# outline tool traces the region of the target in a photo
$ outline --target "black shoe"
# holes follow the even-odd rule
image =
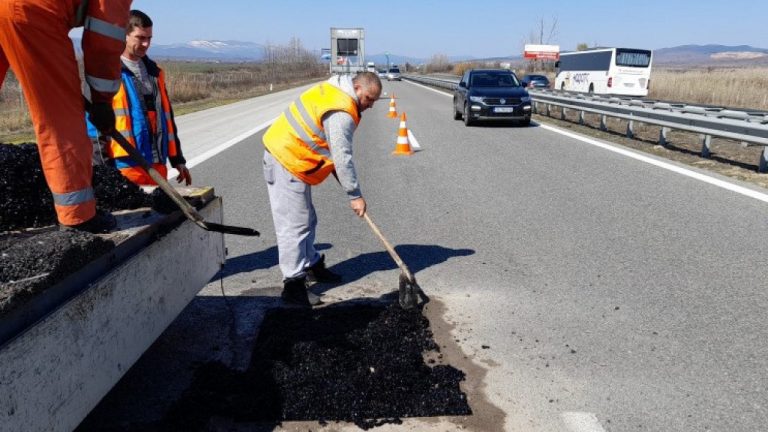
[[[283,301],[289,304],[305,307],[311,307],[321,303],[320,298],[312,292],[308,291],[305,277],[297,278],[287,279],[284,283],[284,288],[281,294]]]
[[[109,232],[117,226],[116,218],[111,213],[101,210],[97,210],[94,217],[82,223],[75,225],[60,225],[60,231],[81,231],[96,234]]]
[[[325,267],[325,255],[323,254],[317,262],[312,266],[308,268],[306,273],[308,282],[318,282],[337,283],[342,281],[342,276],[333,272],[332,272]]]

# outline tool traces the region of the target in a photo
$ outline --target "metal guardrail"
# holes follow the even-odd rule
[[[544,115],[551,116],[551,106],[559,107],[561,119],[566,120],[567,110],[579,111],[579,123],[583,125],[585,112],[600,115],[600,130],[607,130],[606,121],[608,117],[623,119],[627,121],[626,135],[633,138],[635,122],[660,126],[659,145],[668,146],[667,135],[672,129],[700,134],[702,142],[701,156],[707,158],[711,157],[711,139],[717,137],[740,141],[743,146],[763,146],[758,165],[758,172],[768,172],[768,112],[753,110],[740,110],[721,107],[691,105],[680,103],[625,97],[594,95],[552,90],[530,89],[529,92],[533,100],[533,112],[541,114],[541,106],[544,105]],[[407,74],[402,77],[405,79],[454,91],[460,79],[438,78]]]

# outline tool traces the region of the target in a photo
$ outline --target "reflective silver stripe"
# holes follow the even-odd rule
[[[171,141],[175,141],[176,139],[175,134],[169,133],[168,135],[168,139],[169,143]]]
[[[129,109],[121,108],[120,109],[116,109],[114,110],[115,116],[128,116],[130,113]]]
[[[126,35],[125,28],[115,25],[97,18],[87,16],[84,23],[84,29],[92,31],[95,33],[123,42],[125,42]]]
[[[94,77],[90,75],[86,75],[85,78],[90,87],[99,92],[110,93],[116,93],[119,89],[121,80],[110,80]]]
[[[316,144],[306,132],[300,125],[291,112],[290,107],[283,113],[287,120],[290,125],[299,136],[300,139],[308,146],[314,150],[316,148]]]
[[[71,206],[88,202],[94,200],[94,191],[91,187],[77,191],[66,193],[56,194],[58,193],[52,193],[54,202],[56,205],[65,206]]]
[[[314,134],[322,139],[322,141],[327,141],[324,132],[320,129],[317,126],[310,116],[303,103],[300,98],[294,102],[297,107],[300,114],[305,124],[311,129]]]

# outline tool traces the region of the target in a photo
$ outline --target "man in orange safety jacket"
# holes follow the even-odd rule
[[[121,57],[121,85],[112,102],[116,117],[116,129],[143,157],[163,178],[167,176],[167,160],[178,172],[177,181],[190,185],[192,180],[182,152],[174,115],[166,85],[165,73],[147,54],[153,34],[153,23],[150,17],[140,10],[131,10],[126,29],[126,45]],[[99,131],[89,121],[88,126],[88,134],[98,147],[93,153],[97,163],[107,163],[116,167],[127,178],[137,185],[156,185],[155,181],[128,154],[117,142],[107,137],[100,136]]]
[[[92,185],[91,144],[87,134],[77,61],[69,33],[72,28],[84,26],[82,44],[86,82],[90,88],[91,102],[90,116],[93,123],[105,134],[114,130],[115,118],[110,101],[120,85],[120,55],[125,43],[125,29],[131,0],[1,0],[0,5],[0,84],[10,67],[18,80],[25,96],[34,127],[44,175],[52,194],[59,223],[63,229],[73,229],[91,232],[106,232],[115,227],[115,219],[111,214],[97,211]]]

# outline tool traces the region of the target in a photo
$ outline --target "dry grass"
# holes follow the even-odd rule
[[[166,72],[169,94],[176,116],[265,94],[321,78],[327,74],[327,66],[311,61],[303,61],[284,63],[243,63],[235,64],[159,61],[160,65]],[[18,83],[10,71],[0,93],[0,142],[23,142],[34,141],[32,126]]]
[[[718,69],[710,68],[688,69],[687,70],[655,68],[652,73],[649,98],[740,108],[744,108],[760,110],[768,110],[768,68],[726,68]]]

